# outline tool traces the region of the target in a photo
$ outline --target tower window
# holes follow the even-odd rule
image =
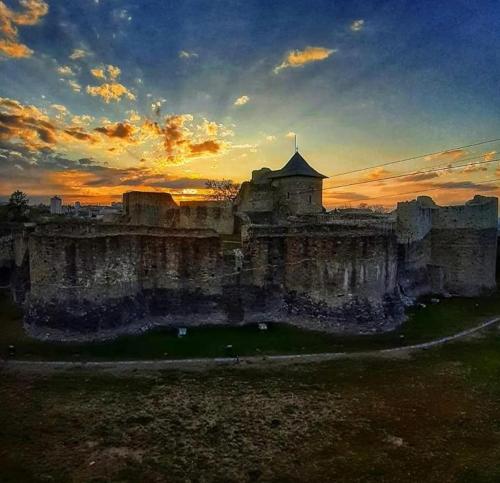
[[[287,199],[290,199],[290,192],[288,192],[287,195]]]
[[[310,194],[308,198],[310,205],[312,202],[312,197]]]

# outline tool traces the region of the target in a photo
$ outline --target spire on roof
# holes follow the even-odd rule
[[[297,150],[290,160],[287,163],[284,167],[277,171],[276,171],[269,175],[270,178],[279,178],[295,176],[302,176],[309,177],[322,178],[323,179],[327,177],[318,172],[311,167],[307,162],[300,154]]]

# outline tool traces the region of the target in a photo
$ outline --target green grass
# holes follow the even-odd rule
[[[241,327],[209,327],[189,328],[187,338],[178,338],[174,329],[157,329],[141,335],[123,336],[108,342],[78,344],[43,342],[27,337],[23,330],[21,320],[22,314],[12,303],[6,291],[1,291],[0,296],[0,356],[6,356],[8,345],[16,346],[16,358],[54,360],[95,360],[150,359],[201,357],[220,357],[237,354],[241,356],[302,353],[336,352],[370,350],[414,344],[453,334],[500,313],[500,294],[489,297],[444,299],[438,304],[427,303],[426,308],[412,308],[409,312],[409,320],[397,330],[390,333],[366,336],[338,336],[301,329],[283,324],[269,324],[268,331],[260,331],[256,325]],[[232,351],[225,350],[227,345],[232,345]]]

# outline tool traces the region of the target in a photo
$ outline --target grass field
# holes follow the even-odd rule
[[[409,360],[350,360],[302,365],[230,368],[188,372],[174,371],[116,374],[76,370],[59,373],[0,373],[0,482],[161,482],[199,481],[214,482],[269,481],[274,482],[430,482],[491,483],[500,481],[500,337],[497,328],[485,332],[485,336],[423,352]]]
[[[489,297],[470,299],[455,298],[442,300],[437,304],[428,303],[425,308],[417,308],[409,310],[409,320],[398,330],[390,333],[371,336],[343,337],[305,330],[281,324],[269,324],[269,331],[259,331],[256,325],[241,327],[210,327],[189,329],[187,337],[179,339],[174,330],[160,329],[141,335],[119,337],[113,341],[101,343],[69,344],[42,342],[27,337],[22,328],[21,315],[5,292],[0,292],[0,356],[6,356],[9,344],[16,346],[16,359],[77,360],[157,359],[195,357],[220,357],[228,354],[226,345],[233,345],[232,353],[240,355],[257,355],[332,352],[367,350],[413,344],[453,334],[493,315],[500,314],[500,295]]]
[[[409,359],[358,359],[282,366],[242,364],[231,368],[158,371],[101,372],[78,369],[63,371],[15,372],[7,368],[0,371],[0,482],[255,482],[429,482],[492,483],[500,481],[500,331],[495,326],[476,337],[418,353]],[[165,330],[100,344],[71,345],[35,342],[23,334],[19,314],[4,293],[1,303],[0,348],[15,342],[20,357],[37,359],[129,359],[224,355],[224,346],[231,343],[240,354],[259,354],[373,349],[415,343],[455,333],[500,312],[500,296],[481,299],[449,299],[411,311],[409,321],[394,333],[368,337],[340,338],[273,324],[265,333],[254,327],[192,329],[184,340]]]

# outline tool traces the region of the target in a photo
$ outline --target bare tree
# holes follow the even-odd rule
[[[206,188],[210,190],[209,197],[214,200],[219,201],[234,201],[239,192],[240,187],[240,183],[234,183],[230,180],[223,179],[221,180],[207,180],[205,184]]]

